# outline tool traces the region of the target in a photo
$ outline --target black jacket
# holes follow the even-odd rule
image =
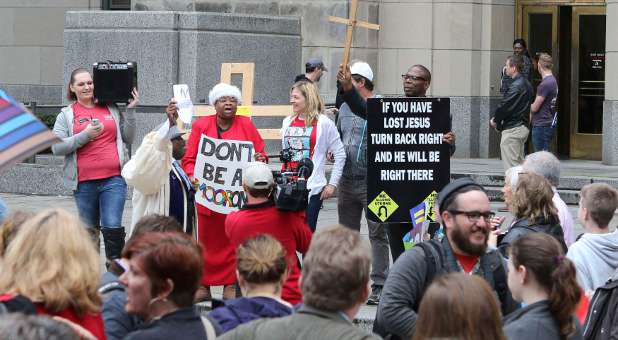
[[[137,330],[127,335],[124,340],[167,340],[171,339],[194,340],[214,340],[207,338],[205,328],[199,313],[192,307],[187,307],[175,311],[165,315],[158,319],[154,320],[149,323],[140,325]],[[216,322],[209,318],[217,334],[221,333],[220,328]]]
[[[618,268],[605,286],[597,288],[590,304],[584,328],[584,339],[589,340],[614,340],[618,339]]]
[[[374,324],[374,331],[384,337],[390,334],[390,338],[411,339],[416,328],[417,316],[417,309],[426,289],[435,277],[453,272],[460,272],[460,268],[447,237],[440,241],[428,241],[423,243],[432,243],[438,247],[431,246],[431,257],[427,254],[423,247],[417,246],[404,252],[395,262],[391,269],[384,285]],[[503,316],[519,308],[508,291],[505,264],[504,260],[496,250],[489,249],[480,259],[480,270],[476,274],[484,278],[493,289],[500,295]],[[434,275],[428,274],[430,257],[436,262]],[[440,249],[440,253],[434,248]]]
[[[528,124],[530,110],[530,106],[534,97],[533,89],[529,81],[519,74],[513,79],[513,81],[504,95],[502,100],[495,112],[493,117],[497,126],[497,130],[501,131],[519,126]]]
[[[543,221],[530,225],[529,220],[524,218],[515,221],[501,240],[498,245],[498,249],[505,258],[508,258],[508,250],[511,244],[528,233],[537,232],[544,232],[554,237],[558,240],[566,254],[567,249],[562,228],[557,217],[547,221]]]

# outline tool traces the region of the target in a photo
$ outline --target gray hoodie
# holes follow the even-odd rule
[[[572,244],[568,251],[567,256],[576,266],[578,282],[585,291],[595,290],[599,287],[604,285],[618,266],[618,230],[611,233],[605,234],[596,234],[586,233],[576,242]]]

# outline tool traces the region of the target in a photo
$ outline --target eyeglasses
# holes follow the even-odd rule
[[[422,77],[411,75],[405,74],[403,74],[401,75],[403,80],[408,81],[414,80],[415,81],[421,80],[422,81],[426,81],[428,80]]]
[[[495,217],[496,213],[491,211],[487,212],[473,211],[448,210],[448,212],[454,215],[458,215],[462,214],[466,216],[470,221],[474,223],[478,222],[481,218],[482,217],[485,222],[489,223],[493,217]]]

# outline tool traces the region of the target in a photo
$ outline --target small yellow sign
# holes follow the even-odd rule
[[[436,221],[436,213],[434,208],[436,199],[437,199],[437,195],[438,195],[436,191],[434,191],[428,195],[424,200],[426,206],[425,208],[427,218],[434,222]]]
[[[369,210],[371,210],[380,220],[380,221],[384,222],[398,209],[398,205],[389,195],[382,191],[368,206]]]
[[[243,106],[241,105],[237,107],[237,110],[236,114],[239,115],[250,117],[252,116],[252,113],[251,106]]]

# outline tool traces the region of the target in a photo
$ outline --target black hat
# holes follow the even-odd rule
[[[483,187],[479,184],[475,182],[472,178],[468,177],[461,177],[447,184],[438,194],[437,199],[437,203],[439,208],[440,214],[444,209],[444,204],[447,199],[455,192],[461,189],[469,186],[473,186],[478,188],[483,191],[484,191]]]

